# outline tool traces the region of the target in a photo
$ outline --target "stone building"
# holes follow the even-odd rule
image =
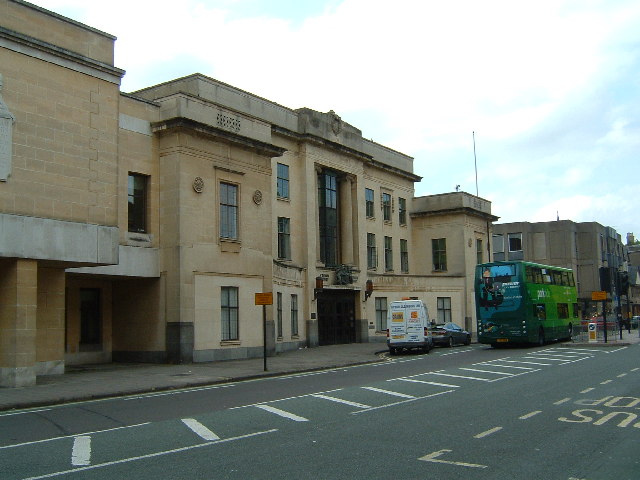
[[[0,0],[0,74],[3,78],[0,109],[0,387],[35,384],[36,375],[63,373],[65,365],[118,361],[169,362],[203,362],[263,355],[262,307],[255,304],[255,293],[272,292],[274,303],[265,309],[268,354],[304,346],[385,340],[387,303],[409,295],[426,301],[432,317],[473,327],[472,266],[484,256],[494,218],[489,201],[461,192],[414,198],[414,184],[422,179],[413,172],[413,158],[369,140],[333,112],[321,113],[307,108],[291,109],[197,73],[131,93],[120,92],[120,81],[125,72],[112,64],[115,37],[20,0]]]

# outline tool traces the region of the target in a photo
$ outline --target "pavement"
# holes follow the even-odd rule
[[[185,364],[114,363],[97,365],[67,366],[65,374],[38,376],[36,385],[16,388],[0,388],[0,411],[48,406],[63,403],[203,386],[264,377],[329,369],[355,365],[388,361],[386,344],[377,342],[325,346],[287,351],[267,358],[267,370],[264,371],[264,358],[232,360],[205,363]],[[601,342],[589,343],[586,334],[575,338],[573,342],[562,343],[561,346],[602,348],[617,347],[640,343],[639,330],[632,330],[630,334],[624,329],[621,340],[619,332],[608,337],[608,343]]]

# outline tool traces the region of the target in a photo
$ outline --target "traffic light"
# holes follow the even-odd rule
[[[599,267],[600,285],[600,290],[607,292],[612,293],[612,283],[613,277],[612,273],[613,267]]]
[[[628,272],[618,272],[619,284],[619,295],[626,295],[628,294],[629,284],[629,279]]]

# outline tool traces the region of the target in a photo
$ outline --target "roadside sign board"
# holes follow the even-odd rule
[[[592,301],[605,301],[607,298],[607,292],[605,291],[593,291],[592,294]]]
[[[273,303],[273,296],[272,292],[266,292],[264,293],[255,293],[255,305],[272,305]]]
[[[597,323],[589,323],[588,326],[589,342],[597,342]]]

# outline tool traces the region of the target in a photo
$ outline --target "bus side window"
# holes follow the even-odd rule
[[[543,304],[536,304],[538,305],[534,305],[534,317],[540,320],[545,320],[546,318],[546,312],[545,305]]]
[[[558,302],[557,307],[558,318],[562,319],[566,319],[570,317],[569,316],[568,304],[564,303],[559,303]]]

